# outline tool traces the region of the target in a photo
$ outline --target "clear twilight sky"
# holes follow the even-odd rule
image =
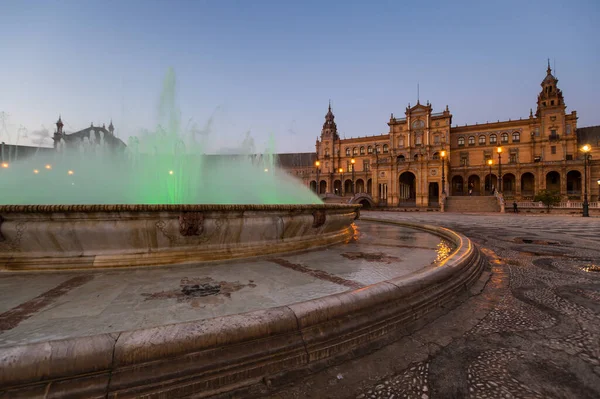
[[[60,113],[68,133],[113,120],[117,135],[125,141],[143,128],[153,130],[157,122],[157,110],[162,83],[169,67],[174,67],[183,126],[192,118],[201,128],[213,116],[209,152],[238,146],[249,130],[259,149],[264,149],[270,133],[275,136],[277,152],[312,152],[330,100],[342,138],[386,133],[390,112],[402,117],[408,104],[416,104],[418,82],[421,102],[431,101],[435,113],[449,106],[455,124],[526,118],[534,108],[549,57],[569,108],[578,112],[580,127],[600,124],[600,0],[407,1],[304,0],[208,1],[102,1],[4,0],[0,2],[0,113],[0,140],[15,143],[20,128],[20,144],[31,144],[45,127],[51,134]]]

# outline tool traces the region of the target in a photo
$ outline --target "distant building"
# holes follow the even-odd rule
[[[112,119],[107,129],[104,124],[102,127],[94,127],[93,123],[88,128],[72,133],[68,134],[63,131],[63,124],[60,115],[56,125],[57,128],[53,136],[54,148],[57,149],[63,141],[68,148],[75,148],[84,142],[99,143],[103,140],[110,149],[114,151],[123,151],[126,147],[125,143],[114,135],[114,127],[112,121]]]
[[[437,206],[442,190],[442,162],[445,162],[445,193],[450,196],[465,195],[471,190],[473,195],[490,195],[501,186],[505,199],[529,200],[542,189],[558,191],[565,200],[583,200],[584,165],[582,148],[585,143],[591,145],[591,163],[587,174],[589,195],[592,201],[598,200],[600,190],[600,126],[577,128],[577,111],[567,112],[562,92],[557,86],[557,80],[548,64],[547,73],[542,82],[535,113],[530,109],[529,118],[452,127],[452,115],[447,105],[442,112],[434,113],[430,103],[406,107],[404,117],[397,118],[392,114],[388,122],[389,133],[374,136],[344,139],[339,137],[330,105],[312,158],[307,154],[302,154],[303,166],[286,167],[293,174],[301,177],[305,184],[321,194],[340,194],[347,196],[357,193],[365,193],[379,206]],[[318,182],[316,161],[320,161]]]

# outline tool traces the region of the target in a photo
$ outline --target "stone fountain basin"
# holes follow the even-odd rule
[[[353,233],[352,223],[358,217],[360,205],[317,204],[313,205],[8,205],[0,206],[0,270],[53,270],[83,268],[146,266],[204,262],[300,250],[342,242],[351,238]]]

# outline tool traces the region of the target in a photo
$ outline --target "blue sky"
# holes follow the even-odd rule
[[[19,126],[30,132],[20,143],[28,143],[42,127],[52,130],[60,112],[69,132],[113,120],[119,136],[125,139],[142,128],[153,129],[157,122],[157,109],[162,83],[169,67],[173,67],[177,77],[178,100],[184,126],[191,118],[201,126],[213,115],[209,152],[237,146],[249,130],[261,149],[274,134],[278,152],[313,151],[331,98],[341,136],[352,137],[385,133],[390,113],[401,116],[409,102],[415,104],[419,82],[421,103],[430,100],[436,112],[449,105],[455,125],[525,117],[535,105],[549,57],[554,66],[569,110],[578,110],[579,126],[600,125],[598,101],[600,61],[600,4],[597,0],[551,1],[414,1],[205,1],[2,1],[0,5],[0,110],[8,114],[7,127],[14,143]]]

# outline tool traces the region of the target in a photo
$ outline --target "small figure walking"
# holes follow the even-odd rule
[[[469,183],[469,189],[468,191],[470,197],[472,195],[473,187],[473,183]]]
[[[513,211],[514,213],[518,213],[518,206],[516,201],[513,201]]]

